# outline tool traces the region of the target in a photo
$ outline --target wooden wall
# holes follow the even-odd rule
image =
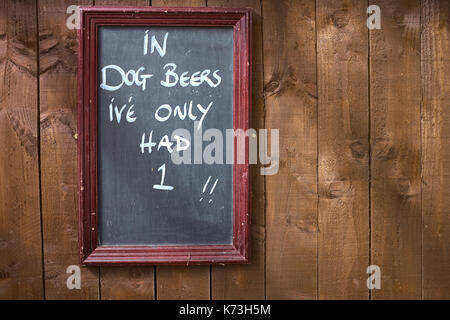
[[[446,0],[241,0],[128,0],[66,0],[0,0],[0,299],[380,299],[450,299],[450,58],[450,3]],[[257,167],[253,168],[251,246],[253,264],[242,266],[215,266],[108,268],[82,268],[81,290],[68,290],[66,268],[77,263],[76,82],[77,31],[66,28],[67,7],[72,4],[103,5],[252,7],[254,11],[253,32],[253,128],[280,128],[280,161],[278,175],[260,177]],[[369,30],[366,26],[367,8],[371,3],[381,7],[381,30]],[[381,290],[368,290],[366,269],[373,263],[381,268]]]

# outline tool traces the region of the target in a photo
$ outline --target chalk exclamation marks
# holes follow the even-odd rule
[[[202,193],[203,194],[206,190],[208,184],[211,178],[211,176],[209,176],[203,188]],[[202,196],[200,199],[200,203],[203,199],[203,198]]]
[[[212,188],[211,187],[210,195],[212,195],[212,193],[213,193],[216,186],[219,180],[220,179],[216,179],[214,184]],[[210,199],[208,203],[211,203],[212,201],[212,199]]]
[[[203,188],[202,193],[203,194],[204,194],[207,188],[209,183],[211,180],[211,176],[209,176]],[[214,183],[209,193],[209,195],[212,195],[214,191],[219,180],[218,178],[217,178]],[[199,201],[200,202],[204,201],[203,200],[203,197],[201,197]],[[207,202],[210,203],[213,201],[212,198]]]

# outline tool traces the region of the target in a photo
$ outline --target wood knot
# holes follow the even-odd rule
[[[362,143],[358,140],[359,141],[355,141],[349,145],[351,152],[353,158],[358,159],[363,159],[368,154],[368,150],[367,145],[366,145]]]
[[[142,271],[136,268],[131,268],[128,273],[128,276],[131,281],[135,282],[135,284],[139,284],[139,281],[142,280],[143,276]]]
[[[281,85],[279,81],[277,80],[270,80],[264,87],[264,92],[268,94],[270,96],[276,94],[280,91]]]
[[[317,226],[314,222],[299,218],[300,217],[292,217],[289,213],[285,218],[286,225],[294,227],[300,231],[306,233],[313,233],[317,232]]]
[[[50,37],[40,40],[39,46],[40,52],[41,54],[49,52],[52,49],[58,45],[58,41],[55,38]]]
[[[326,193],[327,198],[331,199],[342,198],[347,198],[352,196],[353,192],[352,186],[350,180],[346,179],[341,179],[343,180],[338,180],[330,182],[328,188],[327,195]]]
[[[416,194],[413,189],[411,185],[411,180],[406,177],[401,177],[397,178],[397,192],[400,197],[401,198],[406,200],[412,197]]]
[[[334,25],[338,28],[342,28],[346,26],[349,22],[350,18],[350,16],[347,9],[340,9],[342,10],[338,10],[334,11],[332,15],[331,14],[331,19]]]
[[[402,12],[398,10],[396,10],[393,14],[393,16],[392,17],[397,26],[402,27],[404,26],[404,16]]]
[[[18,68],[24,71],[33,76],[36,76],[35,53],[35,49],[33,45],[29,43],[23,42],[15,38],[13,38],[8,41],[8,47],[9,51],[8,56],[9,61],[15,65]]]

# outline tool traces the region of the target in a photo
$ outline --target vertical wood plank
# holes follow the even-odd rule
[[[252,203],[250,239],[250,265],[244,265],[212,266],[212,299],[265,299],[265,231],[264,227],[265,223],[265,198],[264,191],[265,187],[264,176],[260,176],[260,169],[259,165],[253,165],[251,169],[252,192],[251,193]],[[252,127],[257,130],[264,128],[265,115],[263,91],[262,31],[261,6],[260,0],[234,0],[230,1],[220,0],[208,0],[208,6],[213,7],[249,7],[253,9],[252,44]]]
[[[371,137],[371,194],[372,258],[371,263],[380,266],[382,278],[381,290],[372,290],[372,299],[421,299],[421,236],[422,232],[421,203],[420,129],[420,107],[421,103],[420,82],[420,0],[407,0],[395,1],[383,0],[370,2],[379,6],[381,11],[381,30],[370,30],[370,61]]]
[[[0,167],[0,299],[43,299],[41,228],[39,189],[39,154],[37,128],[38,118],[37,48],[36,7],[35,1],[24,1],[0,0]]]
[[[423,299],[450,299],[450,216],[449,212],[450,204],[450,85],[449,77],[450,73],[450,3],[445,0],[422,0],[422,87],[423,93],[422,122],[423,200]]]
[[[209,266],[191,266],[187,267],[181,266],[170,266],[162,267],[156,267],[157,295],[157,299],[198,299],[205,300],[210,299],[210,270]],[[152,6],[181,6],[185,7],[194,6],[206,6],[206,0],[152,0]]]
[[[266,176],[266,228],[267,232],[266,247],[266,298],[271,299],[313,299],[317,297],[317,122],[317,99],[315,5],[315,0],[298,1],[294,0],[288,1],[265,0],[262,5],[263,17],[264,79],[265,83],[266,129],[279,129],[279,171],[276,175]]]
[[[42,205],[46,295],[46,299],[97,299],[99,290],[98,281],[98,268],[81,268],[81,289],[69,290],[66,285],[67,277],[66,270],[69,265],[78,265],[78,240],[77,161],[76,127],[77,111],[77,82],[76,78],[77,64],[77,37],[75,29],[71,30],[66,27],[66,19],[70,16],[66,12],[68,6],[73,5],[90,4],[90,1],[76,1],[70,0],[57,2],[48,0],[38,0],[40,88],[40,110],[41,164]]]
[[[104,268],[100,268],[100,273],[101,299],[111,299],[115,300],[122,299],[155,299],[154,290],[154,267],[106,267]],[[149,5],[149,0],[95,0],[95,6],[145,6]]]
[[[369,260],[369,216],[368,113],[368,30],[366,24],[367,2],[358,0],[317,0],[317,34],[319,105],[318,111],[319,177],[319,299],[368,299],[368,290],[366,284],[366,270]]]

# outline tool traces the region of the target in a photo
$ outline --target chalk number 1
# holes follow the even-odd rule
[[[166,165],[164,163],[162,166],[158,168],[158,171],[162,171],[161,180],[160,184],[158,185],[153,185],[153,188],[157,190],[162,190],[169,191],[174,189],[174,187],[172,186],[164,185],[165,173],[166,169]]]

